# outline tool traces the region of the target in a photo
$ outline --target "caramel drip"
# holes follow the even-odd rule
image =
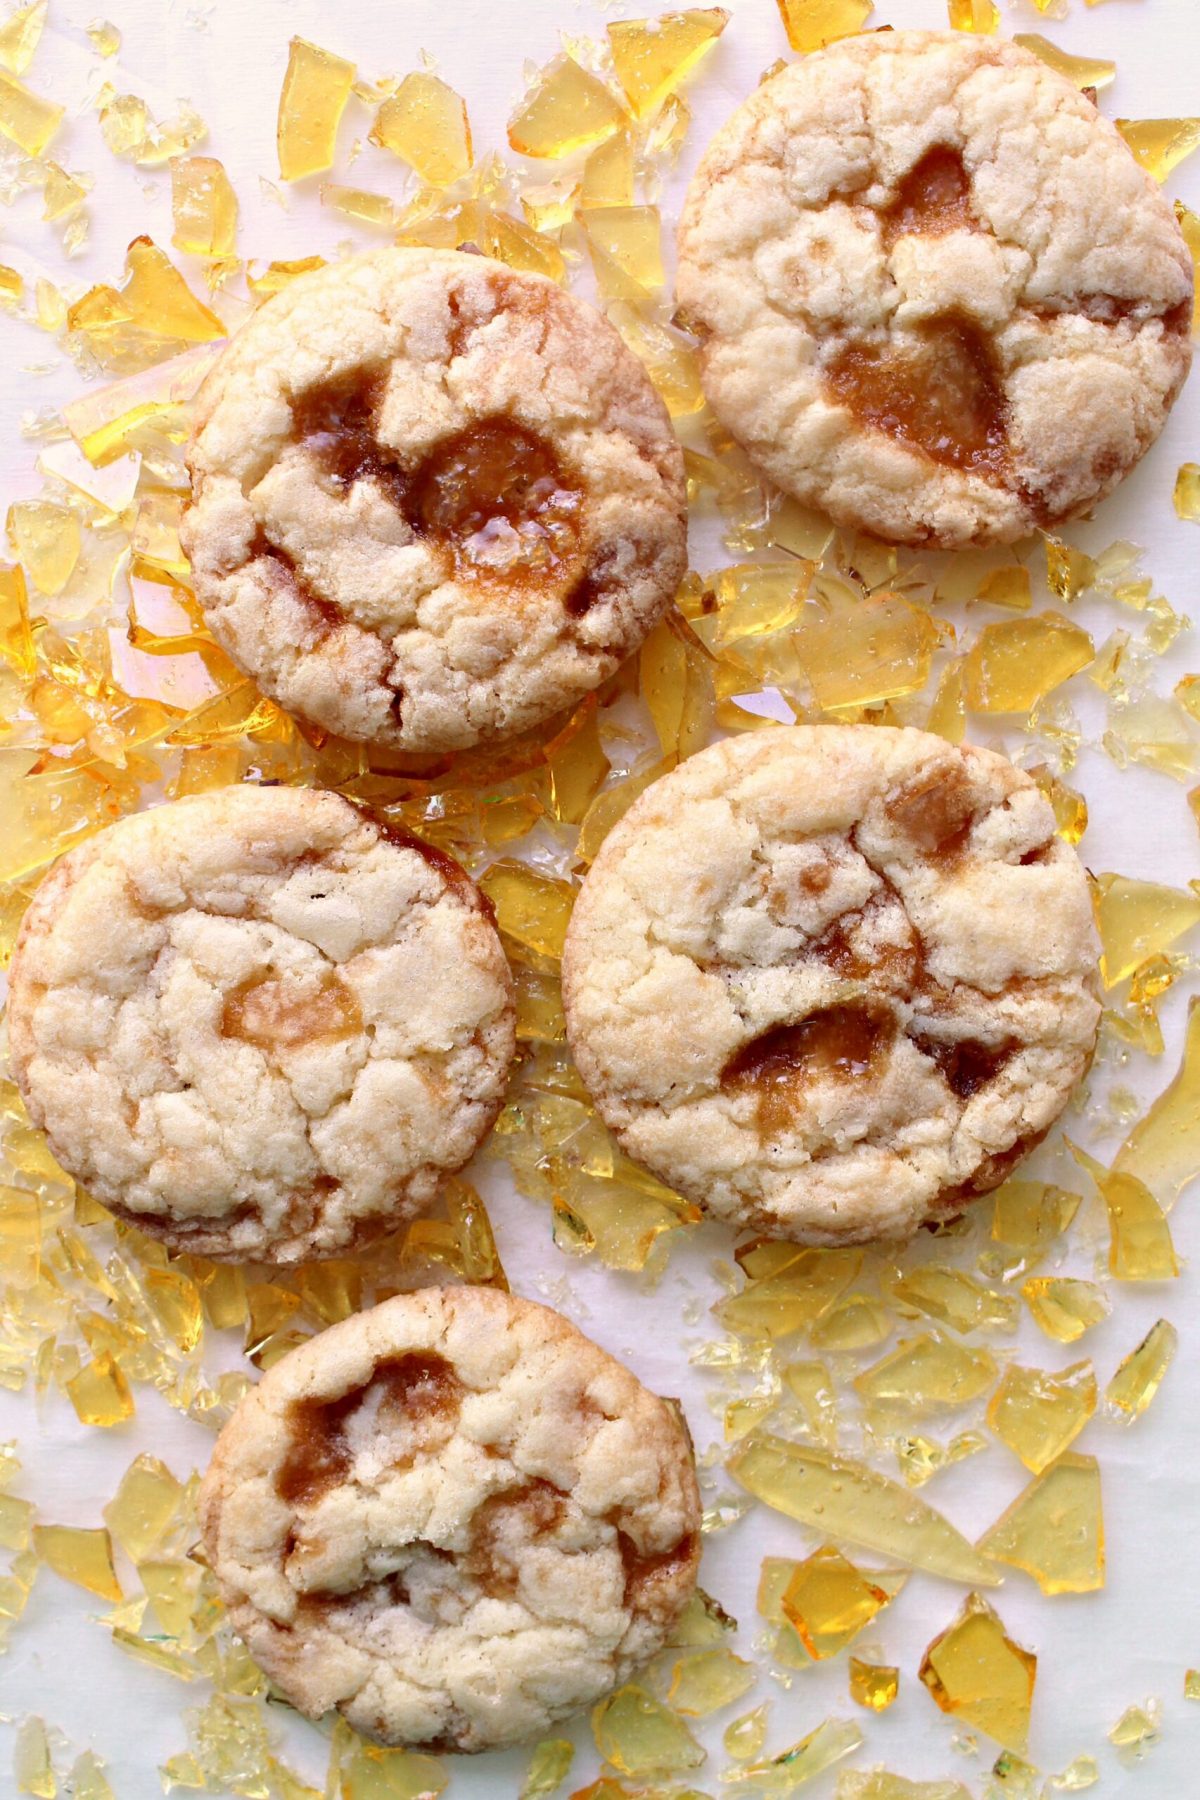
[[[291,1403],[289,1419],[292,1441],[276,1476],[276,1490],[283,1501],[292,1506],[310,1506],[349,1475],[353,1459],[348,1436],[349,1420],[376,1394],[379,1398],[379,1419],[384,1428],[397,1422],[416,1428],[453,1422],[464,1391],[450,1364],[438,1354],[413,1352],[379,1362],[369,1383],[335,1400],[300,1399]]]
[[[847,343],[825,367],[825,383],[831,394],[864,424],[948,466],[1003,479],[1008,473],[1007,416],[1003,392],[983,335],[967,320],[947,318],[924,325],[906,346],[896,349],[860,342]]]

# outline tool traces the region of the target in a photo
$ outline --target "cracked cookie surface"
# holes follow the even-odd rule
[[[604,841],[574,908],[562,966],[570,1048],[599,1111],[629,1154],[675,1188],[727,1221],[816,1245],[902,1237],[996,1185],[1047,1132],[1091,1059],[1100,1011],[1095,991],[1098,949],[1085,875],[1076,854],[1056,836],[1052,809],[1031,780],[1000,755],[910,729],[835,725],[773,729],[713,745],[649,787]]]
[[[600,313],[549,281],[467,253],[398,248],[379,251],[295,280],[239,332],[201,391],[189,459],[194,495],[181,532],[203,608],[220,643],[281,705],[333,733],[417,752],[455,749],[521,732],[582,699],[634,650],[672,599],[687,562],[683,461],[664,407],[640,364]]]
[[[513,986],[497,933],[474,884],[450,857],[372,818],[337,795],[306,789],[242,786],[181,800],[124,819],[67,855],[42,883],[23,923],[10,974],[9,1031],[16,1076],[29,1111],[60,1161],[99,1202],[173,1246],[208,1256],[285,1262],[338,1253],[398,1225],[431,1202],[443,1177],[467,1161],[499,1111],[514,1043]]]
[[[601,1697],[662,1647],[693,1589],[699,1556],[700,1509],[690,1442],[675,1412],[558,1313],[495,1290],[455,1286],[400,1296],[325,1331],[274,1366],[224,1427],[201,1490],[198,1509],[206,1550],[235,1625],[253,1655],[294,1706],[315,1717],[335,1705],[357,1730],[385,1743],[474,1752],[521,1741]]]
[[[1169,203],[1092,101],[1019,45],[971,34],[888,30],[843,40],[786,67],[747,99],[709,146],[692,181],[682,219],[677,294],[683,318],[700,335],[703,388],[723,424],[778,485],[847,524],[896,541],[951,546],[1013,539],[1087,509],[1118,483],[1157,437],[1191,362],[1192,263]]]

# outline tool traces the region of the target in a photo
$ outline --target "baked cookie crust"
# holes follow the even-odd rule
[[[216,1258],[285,1262],[339,1254],[402,1223],[431,1203],[444,1176],[466,1163],[499,1111],[515,1040],[512,981],[491,916],[467,874],[449,856],[374,819],[336,794],[301,788],[241,786],[181,800],[123,819],[66,856],[43,881],[22,925],[12,964],[8,1018],[14,1072],[29,1111],[62,1164],[101,1203],[173,1247]]]
[[[701,1512],[690,1443],[677,1413],[558,1313],[488,1288],[454,1287],[403,1295],[335,1326],[281,1359],[243,1402],[219,1438],[198,1502],[204,1543],[234,1624],[254,1657],[292,1704],[313,1718],[335,1706],[358,1731],[386,1744],[478,1752],[522,1741],[597,1700],[660,1649],[695,1587]]]
[[[547,280],[472,254],[392,247],[301,277],[263,307],[239,333],[202,388],[189,460],[194,496],[180,533],[212,632],[243,669],[288,710],[335,734],[414,752],[453,750],[519,733],[575,704],[615,670],[670,605],[686,565],[686,504],[682,457],[665,409],[639,362],[596,309]]]
[[[1091,1059],[1098,1024],[1097,943],[1085,874],[1034,782],[1000,755],[913,730],[834,725],[775,729],[725,741],[701,752],[648,788],[605,840],[574,907],[562,967],[570,1048],[599,1111],[629,1154],[669,1184],[729,1223],[816,1245],[903,1237],[999,1183],[1050,1128]]]
[[[776,484],[845,524],[894,541],[948,547],[1012,540],[1088,510],[1123,478],[1156,438],[1191,364],[1192,263],[1168,201],[1091,99],[1019,45],[958,32],[881,31],[839,41],[780,70],[740,107],[705,152],[691,184],[682,219],[677,294],[682,317],[700,336],[703,387],[718,418]]]

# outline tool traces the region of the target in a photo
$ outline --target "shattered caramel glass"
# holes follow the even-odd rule
[[[979,1548],[992,1557],[1022,1570],[1033,1577],[1045,1594],[1092,1592],[1105,1584],[1105,1561],[1099,1466],[1095,1458],[1067,1451],[1046,1466],[980,1540]]]
[[[713,47],[729,21],[729,14],[724,8],[706,8],[665,15],[657,19],[623,20],[609,23],[607,32],[614,68],[634,115],[640,119],[652,114]]]
[[[873,1663],[851,1655],[848,1662],[850,1697],[859,1705],[872,1712],[882,1712],[893,1704],[898,1695],[900,1682],[900,1670],[896,1666]]]
[[[873,0],[777,0],[788,42],[793,50],[804,53],[819,49],[832,42],[859,32],[873,11]]]
[[[280,97],[277,124],[277,146],[280,176],[289,183],[326,170],[334,164],[338,128],[355,79],[355,66],[304,38],[294,37],[289,45],[289,56]]]
[[[939,1707],[1007,1747],[1022,1751],[1027,1740],[1038,1659],[1009,1638],[996,1611],[976,1593],[971,1593],[955,1621],[929,1644],[920,1667],[920,1678]]]
[[[987,1415],[988,1425],[1031,1471],[1039,1474],[1070,1445],[1095,1412],[1097,1393],[1094,1371],[1090,1362],[1082,1361],[1054,1374],[1013,1364],[1007,1368],[989,1404]]]
[[[1178,1333],[1168,1320],[1159,1319],[1140,1344],[1123,1359],[1105,1390],[1106,1403],[1116,1416],[1132,1422],[1149,1407],[1175,1355],[1178,1344]]]
[[[370,132],[370,141],[394,153],[412,167],[421,180],[432,186],[446,186],[467,174],[473,162],[472,140],[466,105],[462,97],[433,73],[419,69],[406,76],[394,93],[383,101]]]

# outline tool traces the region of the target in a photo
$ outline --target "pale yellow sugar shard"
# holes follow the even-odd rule
[[[892,1283],[893,1296],[958,1332],[965,1333],[984,1328],[1006,1328],[1015,1322],[1017,1303],[1011,1296],[995,1292],[960,1270],[928,1264],[912,1270]]]
[[[950,1340],[929,1333],[913,1339],[902,1340],[896,1349],[854,1378],[853,1386],[868,1403],[883,1409],[893,1409],[917,1416],[958,1408],[981,1396],[996,1379],[996,1363],[986,1351],[975,1351]]]
[[[1081,1195],[1050,1184],[1011,1178],[994,1192],[991,1234],[994,1240],[1022,1250],[1041,1250],[1068,1229],[1081,1203]]]
[[[570,1739],[552,1738],[539,1742],[534,1748],[518,1800],[546,1800],[558,1791],[569,1773],[576,1750]]]
[[[93,1359],[64,1385],[81,1423],[107,1429],[126,1423],[133,1416],[135,1408],[132,1392],[124,1372],[111,1354],[105,1351]]]
[[[1115,1415],[1131,1422],[1140,1416],[1151,1404],[1174,1357],[1178,1346],[1178,1332],[1167,1320],[1160,1318],[1137,1347],[1124,1358],[1108,1385],[1105,1398],[1111,1410],[1115,1409]]]
[[[853,1459],[763,1433],[754,1433],[727,1458],[729,1473],[749,1492],[784,1514],[849,1544],[876,1551],[910,1567],[983,1586],[995,1586],[1000,1578],[992,1564],[975,1550],[951,1523],[905,1488]]]
[[[187,434],[182,410],[220,353],[220,343],[202,345],[132,377],[84,394],[63,408],[63,420],[85,456],[96,466],[104,466],[127,452],[140,427],[155,419],[179,422],[179,441]]]
[[[861,1747],[864,1740],[860,1729],[851,1721],[833,1717],[824,1720],[804,1737],[775,1756],[741,1766],[732,1773],[737,1786],[731,1791],[736,1797],[757,1795],[789,1796]]]
[[[1118,874],[1100,873],[1093,881],[1093,902],[1102,949],[1100,969],[1106,987],[1112,988],[1133,974],[1141,963],[1167,950],[1200,922],[1200,894]]]
[[[212,156],[177,157],[171,163],[173,231],[172,241],[177,248],[188,253],[206,257],[228,257],[234,252],[238,215],[237,197],[222,163]]]
[[[1200,1005],[1194,997],[1190,1002],[1182,1061],[1176,1075],[1127,1135],[1113,1163],[1113,1171],[1137,1176],[1164,1207],[1170,1208],[1184,1188],[1200,1171]]]
[[[661,246],[660,216],[657,207],[637,205],[592,207],[580,216],[591,253],[598,286],[603,297],[622,301],[638,301],[664,285],[665,275]]]
[[[729,14],[724,8],[706,8],[666,14],[654,19],[621,20],[606,27],[615,70],[636,117],[648,117],[710,51],[728,23]]]
[[[1162,183],[1176,166],[1195,151],[1200,142],[1200,117],[1140,120],[1116,119],[1116,126],[1135,157],[1157,182]]]
[[[13,1751],[13,1775],[17,1793],[35,1797],[35,1800],[55,1800],[60,1792],[52,1758],[46,1728],[42,1719],[30,1715],[24,1719],[18,1728]]]
[[[630,130],[620,130],[591,150],[585,161],[579,185],[579,204],[583,209],[632,206],[634,197],[634,140]]]
[[[1094,645],[1086,632],[1060,615],[1045,613],[989,623],[965,656],[966,700],[972,710],[988,713],[1028,712],[1038,701],[1085,668],[1094,658]]]
[[[999,9],[994,0],[948,0],[948,17],[950,26],[956,30],[968,33],[990,35],[997,31],[1000,21]]]
[[[758,1757],[766,1740],[768,1721],[768,1703],[763,1703],[731,1722],[724,1731],[722,1741],[726,1753],[735,1761],[742,1762]]]
[[[77,565],[82,547],[82,532],[78,514],[52,501],[13,502],[7,516],[7,535],[11,546],[36,589],[46,596],[58,595],[66,586]]]
[[[42,34],[48,10],[48,0],[33,0],[32,4],[21,6],[7,16],[0,24],[0,64],[16,76],[23,75],[31,63]]]
[[[122,39],[121,33],[117,26],[106,20],[97,18],[86,27],[86,33],[98,55],[105,60],[114,56],[120,51]]]
[[[705,1758],[705,1752],[681,1718],[657,1701],[645,1687],[629,1681],[592,1709],[592,1731],[600,1755],[623,1776],[679,1774],[698,1766]]]
[[[43,187],[43,218],[48,221],[54,221],[71,215],[84,203],[93,184],[91,176],[81,176],[70,173],[54,162],[47,162]]]
[[[728,1706],[744,1696],[755,1685],[756,1675],[755,1668],[724,1645],[710,1649],[702,1649],[679,1659],[673,1666],[667,1703],[685,1717],[702,1717]]]
[[[1073,1343],[1109,1315],[1112,1305],[1104,1291],[1090,1281],[1066,1277],[1040,1277],[1027,1280],[1022,1287],[1022,1294],[1036,1323],[1043,1332],[1058,1342]]]
[[[0,133],[32,157],[41,156],[61,125],[65,109],[34,94],[14,77],[0,70]]]
[[[338,128],[355,79],[354,65],[303,38],[295,37],[290,40],[288,62],[281,91],[277,124],[277,147],[281,178],[292,182],[329,169],[334,163]]]
[[[626,124],[629,117],[609,88],[569,55],[562,54],[542,69],[524,101],[508,123],[508,142],[515,151],[535,157],[560,157],[603,140]]]
[[[1067,1449],[1095,1412],[1097,1392],[1093,1366],[1086,1360],[1054,1373],[1013,1364],[1008,1367],[988,1406],[987,1421],[990,1428],[1034,1474],[1040,1473]]]
[[[860,32],[873,11],[873,0],[776,0],[790,47],[799,52],[811,52],[839,39]]]
[[[1159,1702],[1151,1698],[1141,1705],[1130,1705],[1107,1734],[1109,1740],[1121,1755],[1123,1761],[1137,1761],[1161,1734],[1161,1708]]]
[[[146,1452],[136,1457],[124,1474],[113,1498],[103,1509],[103,1517],[112,1535],[131,1560],[139,1562],[159,1548],[179,1518],[185,1497],[185,1489],[164,1464]]]
[[[1092,1592],[1105,1585],[1105,1548],[1099,1467],[1094,1457],[1065,1452],[1040,1473],[978,1542],[982,1552],[1031,1574],[1045,1594]]]
[[[914,1781],[880,1767],[868,1771],[845,1771],[839,1777],[834,1800],[972,1800],[966,1788],[953,1780]]]
[[[1117,1279],[1131,1281],[1154,1281],[1175,1279],[1180,1271],[1169,1227],[1163,1211],[1145,1184],[1129,1173],[1108,1169],[1068,1140],[1073,1156],[1090,1173],[1107,1208],[1110,1229],[1109,1270]]]
[[[458,93],[430,71],[418,70],[405,77],[394,94],[382,102],[369,135],[371,142],[394,153],[414,169],[423,182],[435,187],[447,186],[467,174],[473,161],[472,139],[465,101]]]
[[[124,1597],[113,1566],[111,1542],[107,1530],[51,1525],[36,1525],[33,1532],[34,1549],[46,1566],[65,1579],[110,1602],[119,1603]]]
[[[72,1800],[119,1800],[105,1774],[103,1764],[93,1752],[85,1751],[74,1761],[67,1777],[67,1790]]]
[[[1099,91],[1112,83],[1117,73],[1116,63],[1101,58],[1071,55],[1050,40],[1037,33],[1015,33],[1013,41],[1031,52],[1058,73],[1063,75],[1081,90],[1092,89]]]
[[[1200,335],[1200,218],[1181,201],[1176,199],[1174,206],[1176,217],[1193,263],[1196,285],[1192,317],[1192,337]]]
[[[387,196],[334,183],[322,183],[320,189],[321,204],[334,209],[356,222],[389,232],[394,231],[396,223],[395,207],[391,199]]]

